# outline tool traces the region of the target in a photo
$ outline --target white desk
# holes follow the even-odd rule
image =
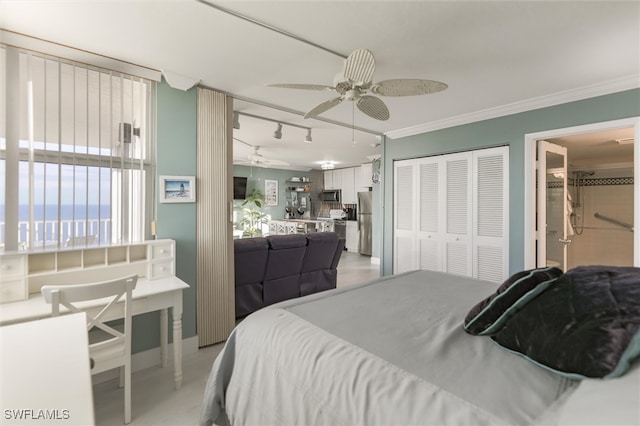
[[[84,313],[79,313],[3,327],[0,327],[0,368],[2,372],[0,399],[3,422],[16,425],[23,424],[94,425],[93,397],[86,326],[86,317]]]
[[[180,389],[182,384],[182,316],[183,310],[182,291],[190,286],[175,276],[171,276],[152,280],[148,280],[144,277],[139,277],[136,288],[133,292],[133,316],[149,312],[160,311],[161,349],[161,363],[164,368],[168,363],[168,309],[172,308],[173,325],[174,379],[176,389]],[[45,302],[40,293],[33,293],[27,300],[0,304],[0,326],[47,318],[51,316],[51,306]],[[123,318],[123,309],[114,310],[107,320]],[[86,302],[77,306],[89,311],[98,304],[93,302]]]

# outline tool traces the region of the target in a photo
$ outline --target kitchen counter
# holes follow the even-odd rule
[[[269,234],[276,234],[305,233],[310,232],[329,232],[333,231],[333,221],[326,219],[282,219],[278,220],[269,220]]]

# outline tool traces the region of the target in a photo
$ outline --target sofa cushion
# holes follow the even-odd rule
[[[307,238],[305,234],[289,234],[287,235],[272,235],[265,237],[268,243],[271,250],[277,250],[293,248],[305,247],[307,244]]]
[[[268,255],[269,244],[264,238],[246,238],[244,239],[238,239],[234,240],[234,256],[235,282],[236,286],[252,283],[261,283],[265,273]]]
[[[287,235],[277,235],[267,236],[266,238],[269,243],[268,258],[263,284],[264,303],[267,305],[299,296],[299,277],[306,248],[307,240],[305,234],[291,234]]]
[[[267,263],[269,244],[264,238],[246,238],[234,240],[234,256],[236,317],[242,317],[262,307],[263,305],[263,281]]]
[[[335,254],[338,243],[338,235],[335,233],[325,233],[324,232],[307,234],[307,239],[308,241],[302,267],[302,272],[316,271],[330,268]]]

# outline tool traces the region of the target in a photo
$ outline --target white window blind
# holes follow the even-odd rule
[[[4,108],[0,117],[0,178],[4,191],[1,195],[0,244],[9,249],[55,248],[140,241],[149,237],[150,221],[153,216],[155,124],[155,82],[119,73],[7,46],[0,45],[0,65],[5,71],[0,94]],[[7,126],[13,119],[18,121],[17,131],[8,131]],[[11,85],[17,85],[17,90],[9,94],[7,89]],[[18,170],[6,162],[14,162],[17,156]]]

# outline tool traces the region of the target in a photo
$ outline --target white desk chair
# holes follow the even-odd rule
[[[124,397],[125,425],[131,422],[131,324],[132,320],[131,303],[132,292],[136,285],[138,276],[134,275],[108,281],[75,285],[51,285],[43,286],[41,291],[46,302],[52,304],[52,316],[60,315],[60,305],[64,306],[71,312],[87,312],[87,330],[91,331],[94,327],[100,329],[106,337],[94,343],[89,342],[89,351],[91,362],[91,373],[95,374],[118,367],[120,368],[121,385],[124,381]],[[110,311],[120,309],[122,305],[117,305],[122,299],[124,303],[124,322],[124,330],[120,331],[104,323],[109,319]],[[77,303],[97,299],[104,299],[104,303],[100,307],[88,309],[79,308]]]

